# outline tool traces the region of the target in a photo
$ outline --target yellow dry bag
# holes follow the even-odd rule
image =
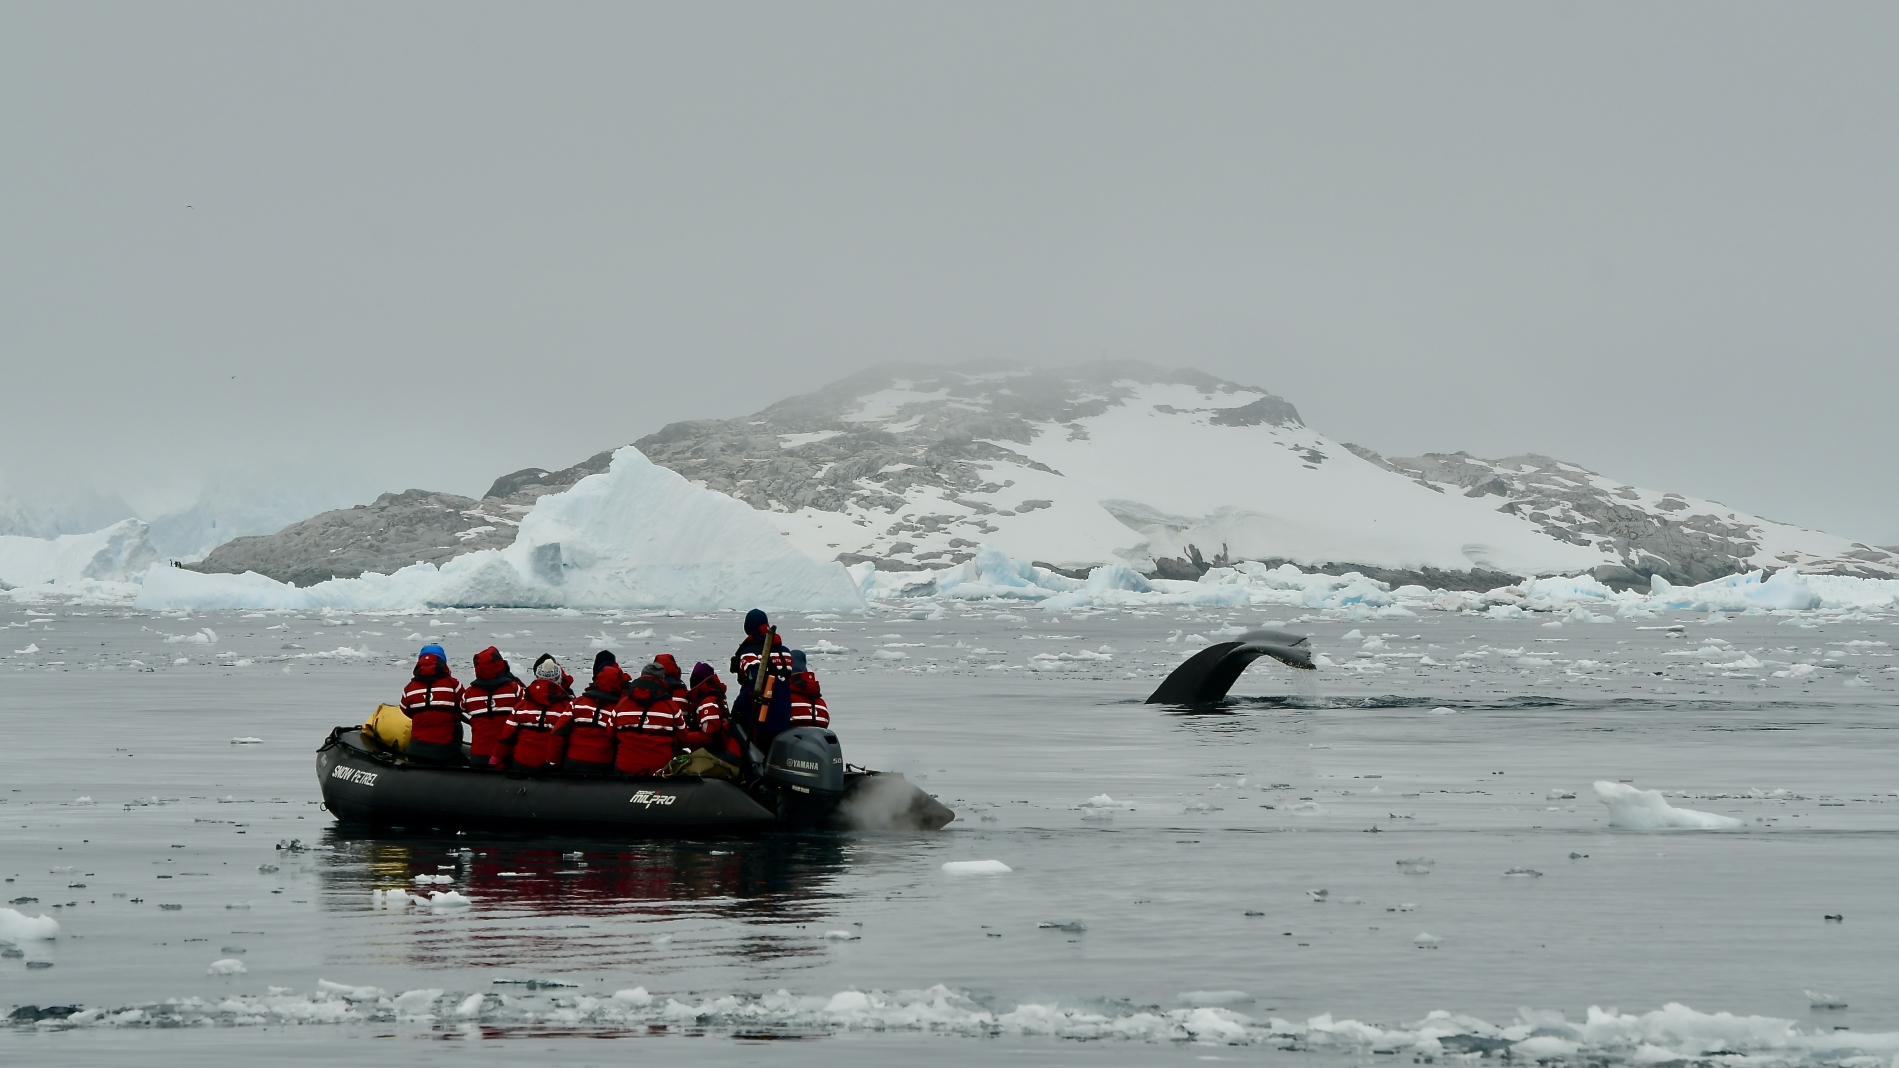
[[[362,732],[367,738],[388,748],[405,753],[409,745],[411,732],[411,721],[398,706],[380,703],[362,727]]]

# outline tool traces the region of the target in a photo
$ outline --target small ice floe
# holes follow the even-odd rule
[[[216,632],[209,628],[203,628],[198,633],[166,635],[164,641],[168,644],[216,644],[218,640]]]
[[[1217,1007],[1251,1003],[1255,999],[1243,990],[1199,990],[1180,992],[1176,999],[1183,1005],[1196,1008]]]
[[[1414,903],[1402,903],[1396,906],[1387,907],[1386,911],[1391,912],[1408,912],[1415,911],[1418,906]]]
[[[1803,991],[1809,1001],[1810,1008],[1817,1010],[1840,1010],[1845,1009],[1849,1006],[1846,1001],[1832,994],[1819,992],[1809,989]]]
[[[0,907],[0,942],[15,944],[30,941],[54,940],[60,935],[60,926],[56,920],[43,914],[35,918],[30,918],[12,908]]]
[[[1189,803],[1183,807],[1186,812],[1202,813],[1224,811],[1219,807],[1203,801]]]
[[[455,891],[451,890],[446,892],[430,892],[427,904],[431,911],[448,911],[468,908],[473,904],[471,899]]]
[[[457,1017],[467,1019],[478,1017],[484,1005],[484,994],[476,993],[467,996],[457,1007],[454,1012]]]
[[[1434,949],[1438,948],[1440,941],[1438,937],[1427,932],[1424,932],[1415,937],[1413,941],[1417,948],[1424,949]]]
[[[1316,815],[1325,814],[1326,810],[1318,803],[1314,801],[1299,801],[1285,807],[1285,811],[1298,815]]]
[[[79,797],[72,803],[77,806],[91,806],[95,804],[94,800],[88,795]]]
[[[826,940],[839,941],[847,941],[860,939],[861,935],[855,932],[840,929],[826,932],[823,936]]]
[[[243,962],[234,958],[224,958],[212,962],[206,970],[206,974],[216,976],[241,975],[247,973],[247,969]]]
[[[1546,799],[1551,800],[1571,800],[1575,799],[1577,795],[1574,791],[1557,788],[1551,788],[1546,795]]]
[[[872,653],[872,659],[888,661],[894,661],[908,659],[908,654],[899,650],[881,648]]]
[[[651,994],[643,987],[617,990],[612,996],[612,1000],[619,1003],[639,1008],[650,1006],[654,1000]]]
[[[1457,714],[1455,710],[1447,707],[1440,706],[1433,708],[1428,713],[1432,715],[1445,716]]]
[[[1543,873],[1539,871],[1526,867],[1513,867],[1506,870],[1503,874],[1506,877],[1515,877],[1528,878],[1541,877]]]
[[[1316,890],[1309,890],[1306,892],[1309,899],[1317,903],[1325,903],[1329,898],[1329,890],[1325,889],[1318,889]]]
[[[453,882],[453,877],[449,875],[437,874],[433,875],[424,874],[413,877],[412,882],[416,884],[448,884]]]
[[[1087,930],[1086,924],[1078,919],[1064,922],[1044,921],[1037,924],[1038,929],[1044,929],[1057,930],[1070,933],[1081,933]]]
[[[1670,806],[1658,791],[1638,789],[1631,785],[1603,780],[1593,783],[1597,797],[1609,810],[1609,826],[1637,830],[1684,829],[1726,830],[1744,827],[1744,821],[1730,817]]]
[[[28,655],[37,653],[40,651],[35,642],[22,649],[16,649],[13,651],[15,655]]]
[[[1772,678],[1803,678],[1813,675],[1817,669],[1813,663],[1797,663],[1785,669],[1772,672]]]
[[[959,861],[946,862],[940,867],[943,872],[954,875],[977,875],[1009,873],[1013,869],[999,860],[991,859],[987,860]]]
[[[1398,859],[1396,863],[1401,872],[1405,874],[1422,875],[1430,874],[1434,867],[1434,860],[1422,857]]]
[[[258,745],[263,743],[263,738],[252,736],[244,736],[231,738],[230,744],[235,745]]]

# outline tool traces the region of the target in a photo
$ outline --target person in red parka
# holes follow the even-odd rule
[[[730,726],[726,684],[719,678],[711,665],[701,662],[696,664],[692,674],[692,684],[688,693],[686,718],[682,733],[683,744],[687,750],[706,748],[715,755],[742,765],[742,747]]]
[[[682,671],[675,657],[669,653],[662,653],[655,656],[653,663],[657,664],[663,669],[667,683],[675,703],[682,716],[689,712],[689,687],[682,677]]]
[[[661,666],[651,662],[630,685],[626,698],[617,706],[615,720],[616,746],[615,770],[623,774],[641,776],[653,775],[668,765],[673,758],[682,720]]]
[[[612,771],[615,763],[615,727],[616,709],[626,696],[629,681],[623,669],[612,658],[598,664],[592,683],[572,704],[573,719],[563,769],[569,774],[603,774]]]
[[[794,671],[787,681],[791,694],[790,727],[829,727],[830,716],[816,676],[806,668],[806,656],[802,650],[793,650],[792,655]]]
[[[501,750],[508,720],[526,687],[513,675],[507,662],[496,647],[491,646],[474,655],[475,679],[462,688],[460,703],[461,711],[470,728],[469,758],[476,768],[490,769],[492,757],[501,755],[500,765],[505,766],[508,755]]]
[[[449,671],[447,655],[440,645],[429,644],[422,648],[411,680],[405,686],[399,704],[411,722],[411,738],[407,752],[410,760],[417,763],[448,765],[465,763],[461,750],[462,718],[460,704],[461,686]]]
[[[572,718],[569,678],[553,656],[545,654],[536,661],[533,681],[528,684],[505,728],[503,740],[511,754],[511,767],[516,770],[537,773],[558,769],[563,761]],[[498,754],[490,760],[492,764],[500,759]]]

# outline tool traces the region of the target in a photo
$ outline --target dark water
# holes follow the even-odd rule
[[[135,1054],[146,1059],[521,1056],[566,1062],[624,1058],[582,1036],[685,1042],[695,1059],[1002,1061],[1370,1058],[1407,1040],[1273,1033],[1269,1020],[1349,1019],[1408,1033],[1437,1008],[1507,1026],[1522,1006],[1582,1017],[1591,1004],[1638,1015],[1678,1001],[1698,1010],[1779,1016],[1809,1033],[1899,1031],[1899,987],[1889,981],[1899,823],[1890,649],[1894,626],[1862,618],[1803,626],[1764,616],[1668,631],[1434,616],[1365,623],[1280,616],[1340,665],[1303,678],[1262,662],[1218,713],[1189,713],[1140,703],[1191,635],[1267,621],[1265,612],[1110,613],[1049,621],[1035,610],[786,622],[798,643],[851,649],[817,658],[849,760],[902,771],[959,811],[944,833],[625,842],[474,834],[366,836],[335,826],[318,803],[313,752],[327,730],[394,696],[416,636],[441,639],[459,663],[495,639],[522,663],[548,648],[581,665],[600,634],[628,661],[666,649],[723,666],[736,618],[499,613],[309,618],[222,613],[186,619],[87,608],[0,612],[3,632],[0,867],[15,911],[56,918],[61,934],[0,962],[0,1004],[93,1009],[76,1025],[0,1027],[0,1049],[44,1062]],[[1600,778],[1670,791],[1670,804],[1746,819],[1736,832],[1637,832],[1610,828],[1590,786]],[[465,894],[469,908],[377,907],[375,891],[401,887]],[[1009,874],[950,875],[945,862],[992,859]],[[1365,657],[1349,631],[1390,635]],[[1804,659],[1814,672],[1778,680],[1771,673]],[[209,627],[216,643],[164,642]],[[1809,989],[1849,1007],[1814,1010]],[[223,960],[241,961],[242,974],[206,974]]]

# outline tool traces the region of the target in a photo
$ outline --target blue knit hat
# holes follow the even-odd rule
[[[768,617],[763,610],[754,608],[748,612],[744,621],[744,631],[748,636],[756,633],[769,625]]]
[[[448,658],[446,652],[440,645],[434,644],[429,644],[422,647],[418,654],[418,661],[422,656],[433,655],[440,659],[445,666],[448,662]]]

